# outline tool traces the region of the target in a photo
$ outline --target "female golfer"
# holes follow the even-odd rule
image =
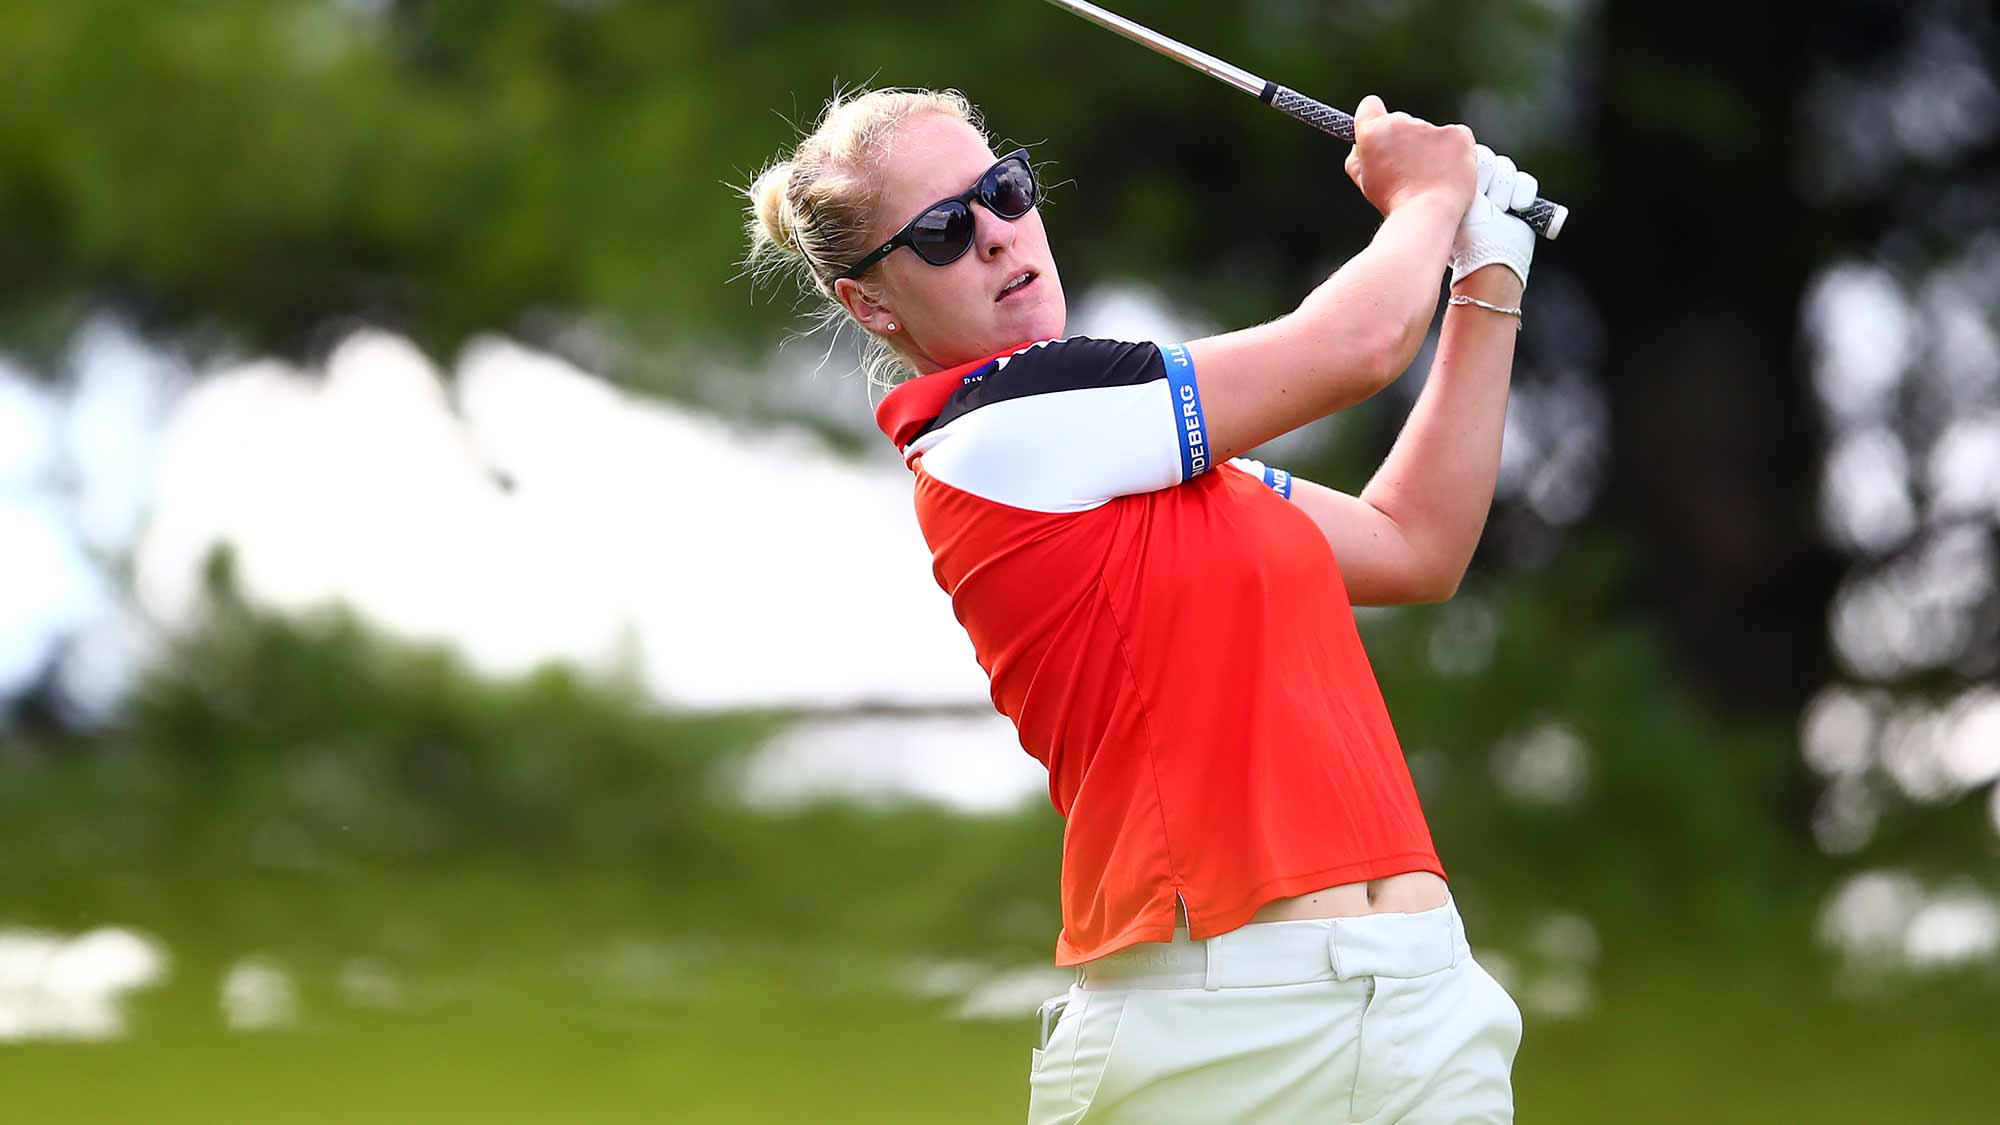
[[[1286,315],[1253,328],[1181,344],[1065,338],[1065,296],[1037,206],[1041,190],[1025,151],[995,155],[971,106],[956,92],[880,91],[831,102],[812,134],[749,187],[753,264],[793,264],[836,316],[850,317],[873,338],[870,379],[903,369],[875,416],[915,476],[915,507],[940,581],[1025,749],[1048,767],[1050,798],[1066,819],[1056,963],[1079,968],[1076,985],[1044,1006],[1042,1044],[1031,1053],[1030,1122],[1510,1122],[1510,1071],[1521,1033],[1519,1009],[1472,956],[1379,690],[1358,639],[1351,606],[1447,599],[1462,578],[1491,504],[1517,323],[1535,236],[1505,210],[1533,199],[1537,184],[1456,126],[1435,126],[1364,99],[1347,172],[1385,218],[1371,243]],[[1450,265],[1453,290],[1429,379],[1387,460],[1359,496],[1339,493],[1236,455],[1379,392],[1410,364],[1436,311],[1438,276]]]

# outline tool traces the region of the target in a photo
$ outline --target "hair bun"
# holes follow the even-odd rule
[[[795,216],[788,197],[788,189],[793,167],[790,161],[774,163],[757,177],[748,192],[763,239],[771,245],[787,254],[801,253]]]

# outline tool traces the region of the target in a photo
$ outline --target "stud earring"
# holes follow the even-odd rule
[[[897,331],[897,325],[893,322],[887,323],[886,330],[889,332],[893,332]]]

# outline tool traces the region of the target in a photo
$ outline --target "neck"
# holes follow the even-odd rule
[[[917,377],[960,366],[968,362],[995,354],[1006,349],[1047,338],[1060,339],[1064,335],[1060,329],[1054,336],[1025,338],[1008,342],[1000,348],[976,351],[962,358],[946,361],[933,356],[913,338],[906,335],[902,342],[905,346],[890,345],[897,355],[911,365]]]
[[[910,364],[919,376],[945,369],[954,365],[941,362],[931,355],[913,340],[908,340],[908,348],[893,348],[896,354]]]

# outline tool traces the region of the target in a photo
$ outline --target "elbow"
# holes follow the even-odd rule
[[[1391,380],[1400,377],[1411,365],[1424,345],[1430,332],[1436,308],[1436,299],[1434,295],[1420,309],[1414,310],[1403,325],[1394,345],[1394,352],[1389,358]]]
[[[1362,398],[1371,397],[1393,384],[1408,367],[1423,337],[1418,336],[1413,344],[1406,332],[1382,331],[1362,349],[1361,368],[1361,380],[1365,393]]]
[[[1467,563],[1459,560],[1441,561],[1421,568],[1410,577],[1408,604],[1436,604],[1448,601],[1456,594],[1467,571]]]
[[[1418,573],[1378,575],[1368,583],[1357,582],[1350,586],[1350,597],[1353,605],[1396,606],[1436,604],[1450,600],[1456,593],[1460,577]]]
[[[1448,601],[1457,593],[1465,573],[1464,568],[1431,577],[1423,586],[1421,595],[1415,600],[1421,604],[1436,604]]]
[[[1372,394],[1387,388],[1407,371],[1424,343],[1429,327],[1429,319],[1417,320],[1413,318],[1404,324],[1384,324],[1376,339],[1366,348],[1368,377]]]

